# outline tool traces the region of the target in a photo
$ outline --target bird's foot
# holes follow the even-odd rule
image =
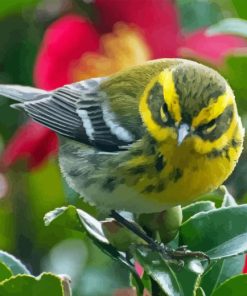
[[[204,253],[200,251],[193,251],[189,250],[187,246],[181,246],[176,249],[173,249],[161,243],[155,242],[150,246],[149,244],[149,246],[152,250],[156,251],[161,254],[161,255],[164,259],[169,261],[173,263],[177,263],[179,266],[183,267],[185,258],[186,259],[192,259],[207,260],[209,266],[210,262],[210,258]]]
[[[159,251],[162,256],[163,257],[168,259],[175,260],[178,262],[180,262],[188,258],[192,259],[207,260],[208,264],[210,264],[210,258],[204,252],[198,251],[193,251],[189,250],[187,246],[181,246],[176,249],[172,249],[162,244],[159,247]]]
[[[204,253],[200,251],[191,251],[186,247],[188,246],[181,246],[176,249],[173,249],[161,243],[154,240],[150,237],[142,230],[139,228],[134,224],[122,217],[121,215],[114,211],[112,211],[111,215],[114,219],[134,233],[144,240],[147,244],[147,245],[151,250],[156,251],[161,254],[162,258],[164,258],[164,260],[178,264],[179,266],[183,266],[184,264],[184,260],[188,258],[193,259],[207,260],[209,265],[210,263],[210,258]]]

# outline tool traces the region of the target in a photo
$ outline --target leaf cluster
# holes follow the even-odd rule
[[[246,290],[244,284],[247,280],[247,275],[240,274],[243,268],[244,254],[247,250],[247,223],[245,218],[247,214],[247,205],[237,205],[233,198],[228,192],[224,186],[212,195],[204,197],[200,200],[183,208],[183,221],[178,234],[169,244],[173,248],[186,245],[190,251],[204,251],[210,258],[210,265],[207,264],[206,260],[200,260],[196,258],[185,259],[183,268],[176,261],[170,260],[166,260],[156,251],[152,250],[145,244],[130,244],[129,250],[123,251],[112,245],[102,229],[103,222],[97,220],[93,217],[80,209],[77,209],[73,206],[64,207],[56,209],[45,216],[45,224],[55,226],[59,229],[68,228],[85,233],[101,250],[112,258],[124,264],[131,274],[131,283],[135,288],[138,295],[143,295],[144,288],[152,295],[166,295],[170,296],[179,295],[208,295],[215,296],[223,294],[231,288],[232,294],[225,295],[242,295],[243,291]],[[144,269],[143,274],[140,278],[134,267],[134,261],[138,261]],[[122,231],[120,235],[125,235]]]

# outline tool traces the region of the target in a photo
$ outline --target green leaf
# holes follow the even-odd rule
[[[175,274],[168,264],[169,263],[165,262],[157,252],[154,252],[144,246],[140,246],[132,250],[135,258],[144,268],[146,273],[155,281],[166,294],[168,296],[183,296],[184,294],[180,286]]]
[[[211,295],[214,290],[227,279],[231,277],[241,273],[243,269],[245,257],[245,255],[240,255],[232,257],[222,260],[220,260],[214,263],[209,270],[202,275],[201,284],[202,287],[207,295]]]
[[[246,274],[242,274],[231,278],[227,280],[215,290],[212,296],[232,295],[237,296],[246,296],[247,286],[247,276]]]
[[[213,260],[219,259],[241,254],[247,251],[247,223],[246,219],[247,211],[247,205],[240,206],[230,207],[216,209],[209,212],[202,212],[195,215],[185,222],[180,229],[180,245],[187,245],[189,249],[202,251],[207,253],[208,256]]]
[[[79,218],[76,208],[73,206],[67,206],[69,207],[65,207],[57,208],[45,214],[44,218],[44,222],[46,226],[54,225],[58,227],[67,228],[82,232],[86,231],[85,230]]]
[[[205,201],[209,202],[210,201],[214,203],[214,208],[226,207],[231,206],[237,206],[237,204],[234,198],[228,191],[226,187],[227,186],[222,185],[211,193],[205,195],[201,197],[199,201],[196,203],[200,202]],[[188,208],[190,206],[189,204]]]
[[[85,232],[94,243],[97,246],[106,254],[115,260],[119,261],[128,267],[129,271],[133,274],[133,276],[140,287],[143,286],[140,279],[137,274],[132,264],[128,261],[123,253],[119,252],[116,248],[111,245],[105,236],[102,230],[101,223],[93,217],[82,210],[81,209],[77,209],[73,206],[64,207],[58,208],[50,212],[45,215],[44,220],[46,226],[53,225],[60,227],[67,228],[81,232]]]
[[[234,18],[229,18],[227,19],[221,20],[221,21],[214,25],[209,27],[206,31],[206,34],[210,36],[212,35],[221,34],[229,34],[236,35],[247,38],[247,21],[242,19]]]
[[[224,186],[220,186],[220,189],[224,195],[224,198],[222,203],[222,207],[237,206],[237,204],[234,198],[228,191],[226,187],[227,186],[222,185]]]
[[[194,258],[192,259],[184,259],[184,265],[181,269],[181,267],[174,266],[172,265],[171,267],[176,275],[177,278],[179,283],[182,288],[184,295],[194,295],[196,290],[198,286],[198,282],[200,281],[201,276],[207,267],[207,264],[203,265],[199,259]]]
[[[28,275],[19,275],[8,279],[0,283],[0,296],[21,296],[25,295],[30,296],[42,296],[46,295],[59,296],[64,296],[61,279],[57,276],[53,275],[49,273],[45,273],[40,276],[36,278],[32,276]]]
[[[152,282],[150,276],[144,271],[143,275],[141,279],[145,289],[150,292],[151,295],[152,291]]]
[[[242,19],[247,19],[247,4],[246,0],[231,0],[234,7],[239,17],[244,18]]]
[[[175,273],[179,283],[181,285],[184,295],[193,295],[197,282],[197,281],[200,276],[200,275],[193,272],[185,268],[173,268],[172,266],[172,268]]]
[[[1,1],[0,4],[0,17],[6,16],[10,14],[13,14],[17,12],[20,12],[23,8],[37,4],[40,0],[13,0],[9,1]]]
[[[93,217],[82,210],[77,209],[73,206],[58,208],[52,211],[47,213],[44,218],[45,225],[47,226],[52,223],[58,226],[63,227],[69,228],[75,230],[83,232],[85,231],[92,237],[104,243],[109,244],[109,243],[104,234],[100,222]]]
[[[11,271],[4,263],[0,262],[0,282],[12,276],[12,272]]]
[[[133,286],[136,290],[137,296],[142,296],[143,294],[144,289],[144,285],[143,280],[140,279],[139,276],[134,273],[131,273],[130,276],[130,284],[132,288]]]
[[[200,201],[193,203],[187,206],[182,208],[183,216],[183,222],[187,220],[192,216],[200,212],[207,212],[212,210],[216,208],[214,202],[210,201]]]
[[[225,65],[222,71],[223,76],[227,79],[229,83],[234,90],[235,95],[238,107],[238,109],[242,114],[247,112],[247,102],[246,98],[247,86],[246,82],[247,68],[247,57],[246,52],[242,53],[238,53],[232,54],[225,59]],[[243,181],[238,185],[241,187]]]
[[[22,264],[20,260],[16,259],[15,257],[11,255],[6,252],[2,251],[0,251],[0,262],[4,263],[11,271],[14,275],[21,274],[30,274],[30,273],[26,267]]]
[[[109,242],[105,236],[105,235],[102,229],[101,223],[93,217],[82,210],[78,209],[77,208],[77,212],[80,219],[89,235],[90,235],[94,238],[103,243],[109,244]]]
[[[206,194],[199,197],[198,202],[201,201],[209,201],[213,202],[216,208],[220,208],[222,204],[223,200],[223,196],[221,191],[220,193],[219,190],[213,190],[215,191]]]

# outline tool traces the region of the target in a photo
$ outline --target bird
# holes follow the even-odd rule
[[[215,189],[221,185],[232,172],[240,156],[243,147],[244,129],[239,116],[233,91],[227,81],[215,70],[199,63],[184,59],[167,58],[151,61],[132,67],[108,77],[93,78],[69,84],[51,91],[46,91],[32,87],[13,85],[0,85],[0,95],[17,101],[12,107],[25,111],[31,118],[56,132],[60,140],[59,163],[62,173],[69,185],[87,201],[102,210],[127,211],[137,214],[159,212],[178,205],[186,205],[196,200],[199,196]]]

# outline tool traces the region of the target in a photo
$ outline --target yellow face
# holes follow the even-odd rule
[[[228,145],[242,145],[243,135],[243,128],[239,117],[237,111],[234,95],[230,87],[224,79],[215,71],[207,67],[194,63],[188,63],[172,68],[165,69],[148,84],[140,100],[140,112],[144,123],[148,131],[155,140],[159,143],[175,142],[177,146],[188,145],[196,152],[200,154],[208,154],[223,150]]]

